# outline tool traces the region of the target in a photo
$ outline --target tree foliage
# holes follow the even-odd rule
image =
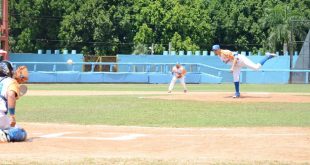
[[[256,51],[260,49],[269,50],[282,50],[284,44],[289,44],[291,32],[294,40],[303,40],[304,35],[309,29],[309,25],[296,25],[292,33],[291,28],[291,20],[310,20],[310,0],[268,0],[264,1],[256,0],[48,0],[9,0],[10,16],[10,44],[13,52],[34,52],[38,49],[75,49],[86,54],[107,55],[114,55],[118,53],[123,53],[144,52],[153,44],[156,55],[167,49],[170,41],[174,50],[194,51],[199,50],[209,50],[212,44],[220,44],[229,49],[239,50]]]

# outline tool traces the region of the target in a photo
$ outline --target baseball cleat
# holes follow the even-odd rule
[[[240,93],[236,93],[233,97],[234,98],[240,98]]]
[[[171,91],[168,91],[168,93],[171,93]]]
[[[267,52],[266,55],[268,56],[277,57],[278,55],[274,53]]]
[[[187,93],[187,90],[184,90],[184,93]]]
[[[8,143],[8,139],[6,133],[2,130],[0,130],[0,142],[6,143],[7,141]]]

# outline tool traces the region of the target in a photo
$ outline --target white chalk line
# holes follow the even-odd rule
[[[46,134],[47,135],[38,136],[41,138],[55,138],[63,136],[67,134],[71,134],[78,133],[80,132],[62,132],[60,133]]]
[[[76,136],[63,136],[65,135],[79,133],[81,132],[60,132],[62,133],[45,134],[47,135],[38,136],[41,138],[54,138],[71,139],[88,140],[105,140],[118,141],[122,141],[135,140],[135,139],[147,136],[146,134],[129,134],[120,136],[104,138],[105,137],[94,137],[88,136],[84,137]]]
[[[94,140],[111,141],[125,141],[134,140],[142,137],[146,137],[148,135],[142,134],[130,134],[128,135],[121,136],[115,137],[111,137],[107,138],[101,137],[77,137],[67,136],[59,137],[57,138],[66,139],[70,139],[87,140]]]
[[[241,138],[256,137],[268,137],[272,136],[285,137],[303,136],[310,137],[310,134],[302,133],[264,133],[246,134],[226,133],[212,133],[193,135],[195,134],[161,134],[163,135],[155,134],[131,134],[129,133],[124,135],[112,137],[104,137],[84,136],[64,136],[66,135],[80,133],[82,132],[61,132],[59,133],[55,133],[39,136],[40,138],[44,138],[51,139],[49,138],[65,139],[84,140],[88,140],[109,141],[127,141],[134,140],[139,138],[148,137],[150,138],[155,137],[153,138],[160,137],[201,137],[201,138],[213,136],[230,137],[237,137]],[[104,134],[117,134],[115,133],[110,133],[106,132],[108,133],[101,133]],[[125,134],[123,133],[118,133],[121,134]]]

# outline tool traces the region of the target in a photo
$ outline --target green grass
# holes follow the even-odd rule
[[[310,126],[310,103],[234,103],[212,102],[157,100],[151,99],[140,99],[136,96],[73,96],[69,97],[59,96],[50,96],[44,97],[28,96],[20,99],[18,103],[17,116],[18,121],[31,122],[43,122],[66,123],[89,124],[120,125],[151,126],[180,127],[224,127],[243,126],[247,127],[256,126],[299,126],[306,127]]]
[[[166,84],[28,84],[29,90],[81,90],[102,91],[166,91],[169,85]],[[250,91],[257,92],[283,92],[310,93],[310,85],[306,84],[296,84],[292,85],[286,84],[267,84],[263,85],[253,84],[241,84],[241,91],[246,92]],[[188,87],[190,91],[233,91],[234,87],[233,84],[189,84]],[[178,83],[175,90],[180,90],[181,88]]]

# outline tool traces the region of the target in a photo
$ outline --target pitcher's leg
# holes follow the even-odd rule
[[[187,89],[185,81],[185,77],[181,77],[183,78],[180,78],[180,82],[183,87],[184,93],[188,92],[187,91]]]
[[[244,56],[245,57],[241,57],[243,58],[243,62],[245,66],[251,69],[255,70],[259,70],[265,63],[267,61],[271,59],[277,55],[273,54],[268,53],[270,54],[267,53],[266,55],[260,62],[256,64],[251,61],[251,60]]]
[[[170,83],[168,90],[169,94],[173,89],[177,79],[176,76],[173,76],[173,77]]]
[[[271,58],[278,56],[276,54],[270,53],[267,52],[265,56],[259,63],[262,65],[264,65],[265,62],[271,59],[273,59]]]
[[[239,84],[240,80],[241,67],[236,67],[233,72],[233,76],[235,89],[235,95],[232,97],[237,98],[241,97],[240,96],[240,87],[239,89],[240,83]]]
[[[243,60],[244,66],[254,70],[259,70],[260,69],[262,65],[259,63],[256,64],[246,57],[244,55]]]

